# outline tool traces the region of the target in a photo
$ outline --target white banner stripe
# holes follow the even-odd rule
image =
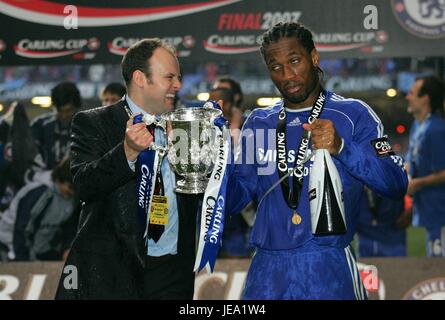
[[[227,1],[204,5],[204,6],[177,10],[160,13],[154,13],[128,16],[114,17],[78,17],[78,26],[83,27],[98,27],[107,26],[126,25],[138,23],[155,21],[163,19],[176,17],[191,14],[216,8],[228,5],[243,0],[229,0]],[[21,8],[0,2],[0,12],[7,15],[18,19],[36,23],[48,25],[63,26],[66,16],[38,12],[28,9]]]
[[[210,197],[217,199],[226,170],[230,149],[230,134],[225,142],[223,139],[223,131],[218,128],[217,131],[217,139],[221,139],[221,142],[216,163],[215,164],[210,178],[204,195],[203,200],[201,212],[201,224],[200,229],[199,240],[194,269],[195,273],[198,270],[201,263],[203,253],[205,245],[205,236],[209,231],[208,227],[210,226],[206,224],[207,216],[211,214],[207,212],[207,205],[206,207],[207,199]],[[215,177],[218,173],[218,169],[222,167],[222,169],[219,175],[220,179],[216,179]],[[210,274],[210,266],[208,262],[206,265],[206,269]],[[218,157],[222,150],[224,158]],[[209,219],[209,225],[213,215],[213,211]],[[215,206],[213,209],[215,212],[216,204],[215,202]]]

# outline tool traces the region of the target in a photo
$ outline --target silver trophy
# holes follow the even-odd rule
[[[154,117],[149,119],[143,119],[148,124],[153,123],[164,128],[167,136],[168,146],[164,147],[157,145],[152,145],[151,149],[160,151],[160,159],[167,152],[168,161],[175,172],[183,178],[176,182],[175,191],[180,193],[193,194],[205,193],[208,182],[208,175],[212,171],[215,160],[218,155],[219,146],[221,142],[221,137],[217,133],[218,128],[215,127],[214,120],[223,113],[219,109],[202,107],[204,108],[182,108],[162,114],[160,121],[156,121]]]

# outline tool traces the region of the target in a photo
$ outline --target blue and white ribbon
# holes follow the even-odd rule
[[[147,149],[139,153],[136,165],[136,172],[137,176],[136,181],[136,186],[137,206],[138,214],[141,224],[145,223],[144,238],[146,238],[147,229],[148,227],[151,203],[151,200],[153,196],[155,186],[158,163],[159,151]],[[136,115],[134,118],[133,123],[137,123],[142,122],[142,115]]]
[[[216,128],[218,141],[220,141],[218,155],[205,192],[201,212],[201,224],[197,254],[195,262],[194,271],[199,271],[206,267],[207,272],[213,272],[214,267],[217,255],[222,242],[222,236],[224,228],[224,215],[226,204],[226,192],[228,180],[228,170],[226,170],[231,148],[231,140],[230,133],[224,141],[223,136],[226,120],[219,116],[214,122]],[[215,107],[219,107],[216,102],[211,102]]]

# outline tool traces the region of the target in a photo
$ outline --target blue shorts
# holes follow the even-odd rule
[[[427,229],[427,256],[430,257],[445,257],[445,227],[436,227],[438,228],[431,229]]]
[[[302,248],[275,251],[258,249],[250,266],[242,299],[251,300],[361,300],[367,299],[367,294],[360,277],[354,256],[349,248],[322,247],[314,245],[309,246],[306,245]]]
[[[358,257],[385,257],[402,256],[406,256],[407,252],[406,241],[398,243],[389,244],[369,238],[360,234],[358,241]]]

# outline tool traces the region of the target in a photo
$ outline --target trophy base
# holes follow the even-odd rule
[[[175,192],[187,194],[198,194],[205,193],[206,188],[208,183],[208,180],[204,178],[198,177],[186,177],[176,182],[176,185],[174,189]]]

